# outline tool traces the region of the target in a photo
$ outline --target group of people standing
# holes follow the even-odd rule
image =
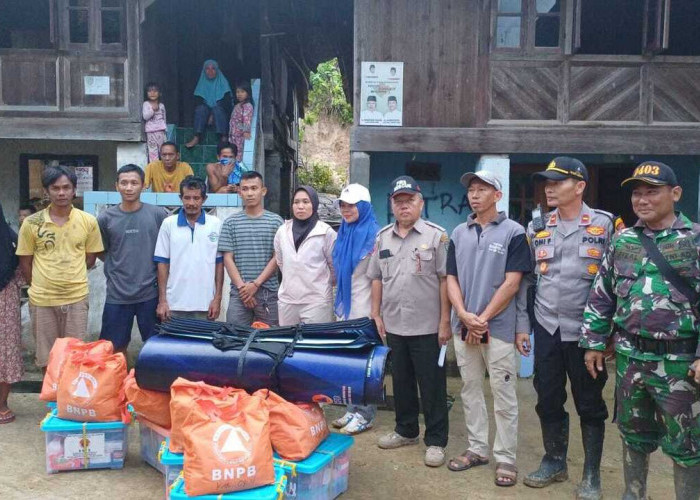
[[[603,351],[617,353],[616,415],[624,446],[625,498],[645,498],[648,457],[659,445],[673,459],[677,499],[697,499],[700,494],[700,349],[698,342],[700,282],[699,227],[673,208],[683,192],[672,169],[661,162],[644,161],[625,182],[638,223],[626,230],[612,215],[582,202],[589,176],[585,165],[575,158],[558,157],[534,177],[542,181],[550,211],[523,228],[495,207],[503,195],[501,179],[490,171],[468,172],[461,177],[473,213],[448,236],[444,229],[421,217],[424,205],[421,187],[408,175],[393,180],[389,199],[395,222],[379,229],[366,187],[349,184],[338,197],[342,223],[337,233],[318,217],[318,195],[311,186],[299,186],[292,196],[292,219],[286,221],[262,207],[266,189],[259,172],[243,172],[238,190],[245,208],[222,222],[202,209],[208,190],[205,180],[190,175],[178,184],[183,207],[175,216],[139,200],[147,176],[132,164],[119,168],[116,187],[123,201],[94,217],[71,206],[77,182],[74,173],[63,167],[46,168],[42,182],[52,204],[24,220],[17,240],[4,224],[0,264],[0,319],[9,335],[0,342],[0,423],[14,418],[7,406],[8,385],[21,377],[21,361],[7,364],[20,350],[8,346],[7,338],[19,340],[18,288],[23,276],[29,285],[32,331],[37,341],[37,365],[45,367],[52,342],[60,336],[85,336],[87,324],[87,271],[98,257],[105,261],[107,294],[101,338],[112,340],[116,349],[126,350],[135,317],[144,341],[154,333],[155,322],[174,316],[216,319],[221,311],[224,268],[232,283],[226,318],[231,323],[249,325],[258,320],[272,326],[324,322],[370,316],[392,351],[392,375],[396,422],[394,430],[378,439],[379,448],[390,449],[419,443],[419,406],[425,416],[425,465],[436,467],[445,464],[449,427],[443,349],[452,338],[463,383],[461,394],[467,429],[467,450],[448,461],[449,470],[462,471],[488,464],[493,453],[497,486],[517,484],[516,454],[518,433],[516,353],[531,355],[531,337],[535,338],[535,386],[545,454],[538,469],[524,477],[524,484],[538,489],[568,478],[569,416],[564,408],[568,378],[579,418],[585,458],[577,499],[598,499],[602,494],[600,467],[608,411],[602,393],[607,377]],[[372,428],[376,408],[351,406],[333,425],[350,434]],[[482,383],[487,371],[494,402],[496,430],[493,446],[489,446],[489,423]]]

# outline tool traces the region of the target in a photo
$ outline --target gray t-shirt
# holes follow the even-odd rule
[[[157,269],[153,256],[160,227],[167,214],[163,208],[144,203],[140,209],[134,212],[125,212],[117,205],[109,208],[99,214],[98,221],[105,250],[106,302],[114,304],[130,304],[147,301],[157,297]]]
[[[236,213],[225,220],[220,231],[218,251],[223,253],[232,251],[235,264],[242,278],[246,283],[255,280],[267,265],[274,255],[274,240],[277,230],[283,223],[283,219],[275,213],[266,210],[258,217],[250,217],[243,211]],[[279,285],[276,272],[261,286],[272,292],[277,292]]]

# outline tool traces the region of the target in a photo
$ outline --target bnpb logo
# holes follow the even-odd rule
[[[250,434],[240,427],[227,424],[222,424],[216,431],[213,437],[213,449],[218,459],[223,463],[230,465],[236,465],[248,461],[252,455],[252,440]]]

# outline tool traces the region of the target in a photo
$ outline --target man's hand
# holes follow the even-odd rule
[[[259,288],[254,281],[245,283],[240,287],[238,289],[241,300],[245,303],[248,302],[252,299],[254,299],[255,295],[259,289]]]
[[[466,343],[472,345],[479,345],[484,334],[482,333],[478,333],[474,332],[471,330],[469,330],[467,336],[465,340]]]
[[[253,309],[256,307],[257,303],[256,299],[253,297],[246,301],[244,301],[242,300],[244,306],[249,309]]]
[[[386,330],[381,315],[373,315],[372,318],[375,321],[378,332],[381,338],[384,339],[386,335]]]
[[[604,371],[605,361],[605,357],[604,352],[600,351],[592,350],[586,350],[584,358],[584,362],[587,370],[593,379],[597,379],[598,373]]]
[[[473,332],[478,335],[479,338],[487,331],[488,327],[488,323],[482,320],[476,315],[472,313],[466,311],[459,316],[460,321],[465,325],[471,334]]]
[[[171,315],[168,303],[164,301],[158,303],[156,311],[157,317],[162,321],[166,321],[170,319]]]
[[[208,312],[208,316],[207,316],[209,320],[216,320],[220,314],[221,308],[221,297],[214,297],[209,306]]]
[[[516,333],[515,340],[515,344],[517,349],[520,354],[526,357],[530,356],[531,348],[530,337],[528,333]]]
[[[688,376],[693,378],[694,382],[699,385],[700,385],[700,359],[696,359],[690,366],[690,368],[688,371]]]
[[[439,325],[438,334],[438,341],[441,346],[447,344],[452,337],[451,325],[449,321],[441,321]]]
[[[251,139],[251,133],[249,132],[245,132],[244,134],[244,138],[247,140]]]

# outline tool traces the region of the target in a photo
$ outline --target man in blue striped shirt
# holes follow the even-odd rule
[[[239,194],[244,204],[244,210],[233,215],[224,222],[220,233],[218,250],[223,253],[225,267],[231,280],[231,294],[227,314],[227,322],[235,324],[248,326],[255,321],[261,321],[271,326],[278,325],[277,292],[278,288],[277,265],[274,256],[274,238],[278,228],[283,224],[283,219],[278,215],[264,209],[262,201],[267,191],[260,173],[253,171],[243,173],[240,181]]]

